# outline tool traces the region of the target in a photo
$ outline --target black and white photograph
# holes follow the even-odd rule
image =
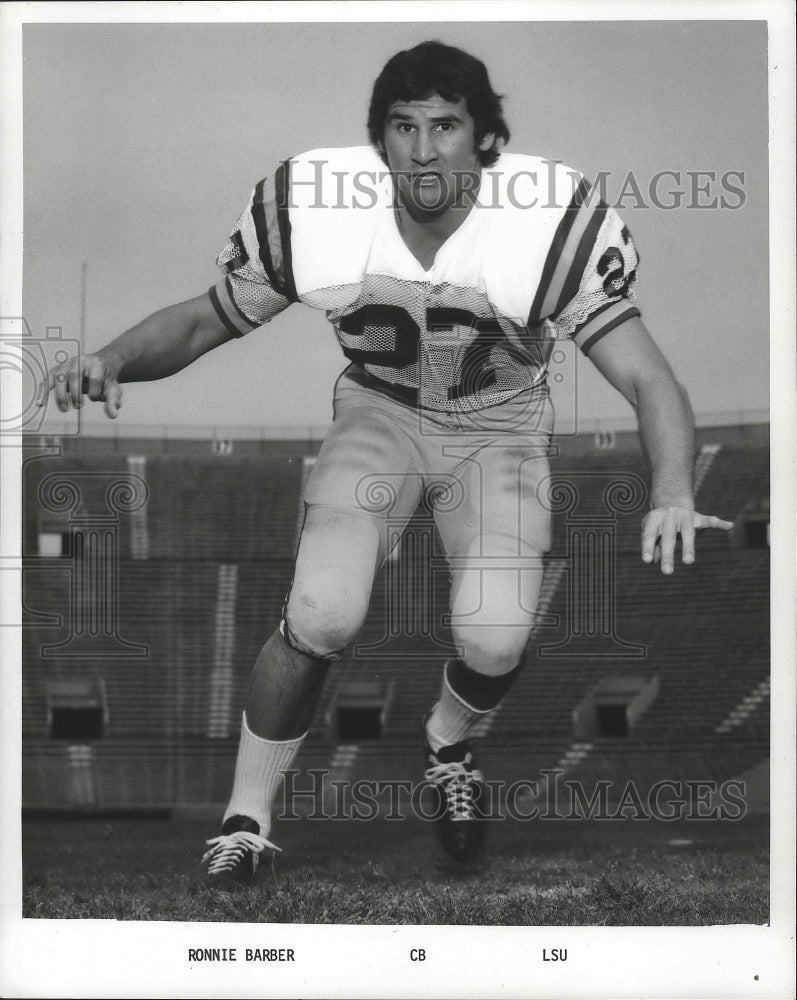
[[[9,3],[1,10],[3,87],[0,381],[3,794],[0,995],[12,997],[792,997],[794,988],[795,536],[794,11],[784,3],[292,3]]]

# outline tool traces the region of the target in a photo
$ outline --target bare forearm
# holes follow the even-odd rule
[[[685,391],[675,380],[666,379],[657,384],[647,383],[639,388],[636,406],[641,439],[651,471],[651,503],[653,507],[676,506],[693,506],[693,476],[695,441],[693,412]]]
[[[113,419],[119,414],[123,391],[120,383],[161,379],[180,371],[206,352],[228,341],[233,335],[217,315],[209,295],[201,295],[156,312],[95,353],[70,358],[49,370],[38,394],[38,405],[45,406],[50,392],[54,394],[58,409],[65,413],[70,407],[80,408],[86,395],[91,400],[104,402],[106,415]]]
[[[651,471],[651,509],[642,522],[641,548],[643,562],[651,563],[660,560],[662,572],[668,574],[674,571],[677,538],[681,539],[682,563],[689,564],[695,560],[695,533],[703,528],[732,529],[732,523],[711,515],[700,514],[694,509],[693,488],[693,470],[695,442],[693,413],[686,393],[676,380],[670,367],[637,317],[616,328],[596,344],[590,356],[602,373],[628,400],[636,411],[642,442]]]
[[[172,305],[149,316],[97,352],[97,356],[117,371],[119,382],[131,382],[161,379],[172,375],[186,367],[208,350],[222,342],[226,335],[221,335],[217,325],[200,298]]]

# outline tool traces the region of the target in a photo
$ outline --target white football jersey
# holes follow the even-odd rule
[[[237,337],[261,325],[296,300],[327,312],[345,355],[382,383],[426,408],[441,411],[472,410],[494,405],[544,381],[550,342],[557,337],[573,337],[585,353],[604,334],[640,311],[632,303],[638,257],[628,230],[581,175],[557,163],[530,156],[503,153],[494,166],[483,168],[477,199],[464,221],[439,249],[427,271],[406,246],[397,227],[392,178],[385,164],[371,147],[315,150],[286,161],[257,185],[217,263],[226,276],[209,291],[217,314]]]

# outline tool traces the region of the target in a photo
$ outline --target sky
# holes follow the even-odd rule
[[[81,270],[86,263],[84,352],[94,351],[156,309],[201,293],[218,279],[215,260],[256,182],[284,156],[321,146],[366,144],[365,120],[372,82],[392,53],[431,37],[465,48],[485,61],[513,132],[508,149],[561,160],[592,178],[604,175],[607,193],[629,227],[640,252],[639,303],[645,321],[689,392],[697,415],[763,411],[768,407],[768,323],[767,24],[763,21],[676,21],[386,23],[30,24],[23,27],[24,113],[24,315],[36,339],[53,326],[70,346],[81,332]],[[346,363],[324,314],[296,304],[270,324],[204,358],[168,381],[126,386],[123,411],[113,430],[122,435],[144,425],[282,429],[329,424],[334,381]],[[552,385],[561,426],[630,419],[630,406],[565,342]],[[84,433],[108,424],[99,405],[79,414]],[[56,434],[64,419],[50,406],[45,427]]]

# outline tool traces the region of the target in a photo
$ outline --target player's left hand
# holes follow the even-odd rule
[[[701,514],[689,507],[672,505],[654,508],[643,518],[641,539],[642,559],[645,563],[660,562],[663,574],[670,574],[674,571],[676,543],[679,535],[681,539],[681,562],[688,565],[693,563],[695,558],[695,535],[698,530],[709,528],[727,531],[733,527],[733,523],[714,516]]]

